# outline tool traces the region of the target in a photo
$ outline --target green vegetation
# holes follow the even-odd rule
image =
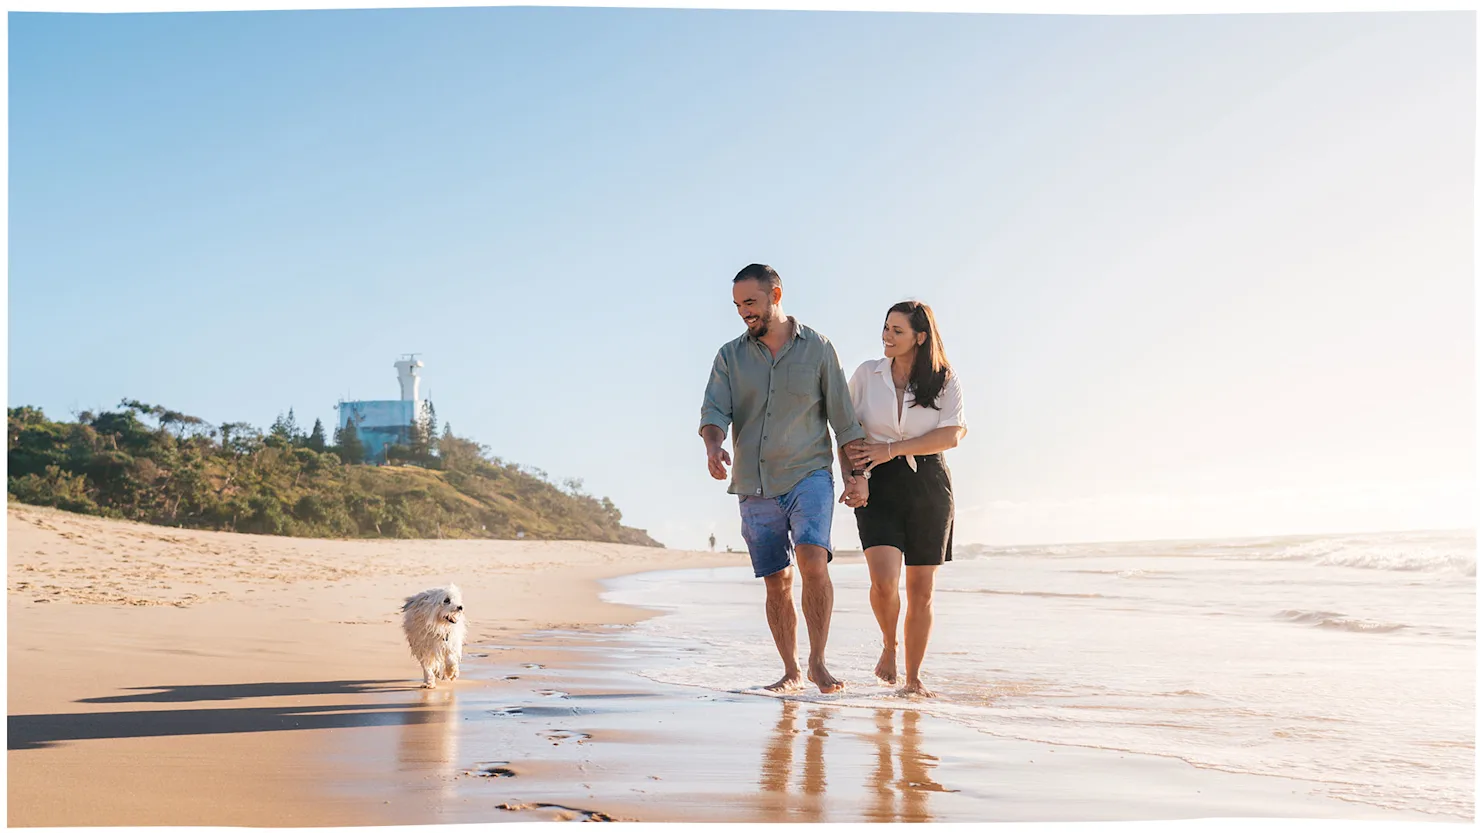
[[[84,513],[172,526],[307,537],[514,538],[603,541],[661,547],[643,531],[621,525],[621,511],[608,499],[583,494],[581,481],[567,480],[563,489],[551,484],[542,471],[491,457],[486,447],[453,434],[447,425],[438,437],[432,420],[413,431],[409,446],[391,446],[391,466],[366,466],[356,431],[335,431],[335,445],[326,445],[323,425],[317,421],[305,435],[290,410],[265,433],[245,423],[206,424],[201,418],[126,399],[115,412],[79,414],[76,422],[56,422],[31,406],[8,409],[8,495],[14,500]]]

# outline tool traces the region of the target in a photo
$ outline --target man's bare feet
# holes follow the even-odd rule
[[[931,698],[936,697],[936,694],[925,686],[922,681],[917,680],[907,682],[904,687],[899,690],[899,694],[905,696],[916,696],[924,698]]]
[[[817,685],[822,694],[831,694],[844,690],[844,683],[831,675],[820,662],[809,667],[808,679]]]
[[[875,676],[884,683],[891,685],[897,683],[898,679],[896,667],[896,653],[894,649],[885,647],[874,670]]]
[[[780,680],[763,688],[768,691],[779,693],[788,693],[799,691],[802,687],[802,681],[799,669],[798,671],[789,673]]]

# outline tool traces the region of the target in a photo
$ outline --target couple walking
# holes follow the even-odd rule
[[[951,558],[954,506],[949,472],[940,453],[955,446],[967,429],[959,380],[948,364],[931,309],[915,301],[900,302],[888,310],[882,332],[884,358],[863,362],[847,381],[832,343],[782,310],[782,280],[772,267],[751,263],[733,279],[733,301],[748,330],[718,350],[706,389],[699,432],[706,445],[709,474],[719,481],[731,476],[729,492],[738,495],[742,529],[756,577],[765,580],[767,621],[784,665],[784,677],[767,689],[792,692],[803,686],[797,655],[797,619],[792,600],[792,553],[802,584],[802,608],[810,644],[806,678],[827,694],[845,687],[826,667],[825,650],[834,599],[829,573],[834,488],[829,426],[838,446],[844,489],[838,502],[853,508],[871,579],[870,601],[884,644],[874,675],[892,685],[899,681],[897,653],[901,574],[907,597],[904,631],[904,685],[900,693],[933,696],[920,677],[932,623],[931,607],[936,569]],[[732,427],[733,460],[722,444]]]

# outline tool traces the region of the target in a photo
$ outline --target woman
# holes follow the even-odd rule
[[[907,602],[904,629],[904,694],[934,697],[919,676],[933,621],[931,609],[935,575],[941,563],[951,560],[954,507],[950,475],[941,453],[956,446],[967,430],[960,382],[947,361],[932,309],[924,304],[908,300],[890,307],[883,330],[884,358],[862,363],[850,379],[851,399],[869,441],[850,450],[852,466],[868,470],[868,501],[854,510],[871,577],[870,601],[883,636],[883,650],[874,674],[889,685],[898,682],[896,651],[900,607],[899,586],[903,564]]]

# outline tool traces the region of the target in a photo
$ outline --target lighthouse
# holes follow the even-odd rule
[[[421,399],[419,387],[424,363],[413,353],[404,355],[394,363],[400,387],[401,398],[397,400],[370,400],[340,401],[336,406],[339,412],[339,427],[343,429],[353,422],[366,452],[365,462],[381,463],[386,461],[386,447],[393,444],[406,445],[410,443],[412,426],[426,419],[426,403]]]
[[[419,391],[420,375],[420,369],[425,365],[413,353],[404,356],[394,364],[397,371],[401,394],[401,400],[415,403],[420,401]]]

